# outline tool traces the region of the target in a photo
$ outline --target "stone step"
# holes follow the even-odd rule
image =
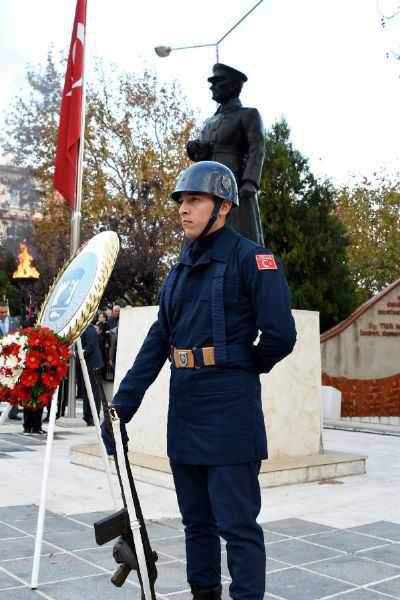
[[[318,455],[276,458],[263,461],[260,476],[261,487],[272,487],[296,483],[302,483],[316,481],[332,480],[351,475],[366,474],[366,456],[353,455],[326,451]],[[135,478],[138,481],[149,483],[170,489],[174,489],[169,463],[167,458],[129,451],[129,460],[132,465]],[[103,459],[97,444],[82,444],[71,447],[70,461],[74,464],[98,470],[104,470]],[[113,472],[115,473],[115,467],[110,457]]]
[[[371,422],[342,419],[324,419],[324,428],[331,429],[335,429],[353,431],[387,435],[400,436],[400,426],[380,423],[371,423]]]

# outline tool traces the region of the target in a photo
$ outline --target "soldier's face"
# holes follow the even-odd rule
[[[4,321],[8,315],[8,307],[6,306],[0,306],[0,321]]]
[[[180,204],[179,213],[185,236],[188,240],[193,240],[198,238],[208,223],[214,208],[214,201],[213,196],[203,193],[195,193],[183,192],[180,197]],[[208,235],[221,228],[225,223],[226,217],[231,208],[231,203],[224,201],[221,206],[217,219],[210,229]]]
[[[180,197],[180,201],[179,214],[186,239],[192,240],[196,239],[202,232],[208,223],[214,207],[213,197],[210,195],[202,193],[195,193],[183,192]]]
[[[226,77],[219,77],[211,82],[210,89],[212,93],[212,99],[217,102],[220,103],[226,102],[237,95],[235,83],[230,79]]]

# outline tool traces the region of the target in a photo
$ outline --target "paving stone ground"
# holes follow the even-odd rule
[[[266,599],[285,600],[369,600],[400,599],[400,468],[397,439],[371,434],[323,432],[330,442],[336,442],[335,450],[360,453],[368,449],[368,475],[347,478],[335,486],[308,484],[263,490],[265,509],[262,516],[268,558]],[[30,584],[38,508],[33,503],[38,502],[46,440],[38,436],[22,436],[19,425],[0,432],[0,600],[117,600],[140,599],[140,590],[135,574],[131,575],[122,589],[116,589],[109,581],[114,568],[111,545],[96,547],[92,523],[112,510],[89,512],[108,509],[112,504],[103,473],[70,465],[68,454],[70,446],[95,435],[93,431],[57,431],[53,450],[50,489],[46,519],[38,590],[32,592]],[[159,555],[157,593],[160,600],[191,600],[186,580],[184,539],[180,519],[163,517],[179,515],[174,491],[156,484],[139,483],[141,497],[147,513],[154,518],[148,521],[150,538]],[[224,552],[222,568],[224,599],[229,598],[229,573]]]
[[[334,598],[338,600],[381,600],[400,597],[400,525],[384,521],[347,529],[339,529],[300,519],[285,519],[263,523],[268,556],[267,569],[267,599],[286,600],[318,600]],[[109,513],[100,512],[65,515],[47,511],[40,569],[39,588],[35,591],[30,590],[30,582],[37,512],[37,505],[0,507],[0,600],[31,600],[43,598],[50,600],[134,600],[140,598],[140,591],[135,574],[131,575],[123,588],[115,588],[110,582],[110,576],[115,567],[111,544],[101,547],[96,546],[92,523]],[[186,580],[184,537],[180,521],[176,519],[148,521],[148,528],[153,547],[159,554],[157,592],[160,599],[187,600],[191,598]],[[229,573],[226,563],[226,553],[223,552],[223,578],[224,598],[229,598]]]

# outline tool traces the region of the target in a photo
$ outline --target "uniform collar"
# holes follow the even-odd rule
[[[225,103],[220,105],[215,114],[223,114],[233,112],[239,110],[242,106],[242,104],[239,98],[234,98]]]
[[[232,250],[236,244],[240,236],[228,226],[226,225],[200,241],[196,240],[187,244],[179,259],[179,264],[195,267],[209,263],[213,260],[224,262],[228,262]]]

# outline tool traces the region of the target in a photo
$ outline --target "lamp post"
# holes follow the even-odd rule
[[[260,0],[248,11],[221,37],[217,41],[213,43],[201,44],[180,47],[160,46],[155,47],[154,49],[157,55],[162,58],[168,57],[172,51],[183,50],[196,48],[211,47],[215,47],[216,51],[216,62],[219,63],[219,46],[233,30],[237,28],[239,24],[245,20],[264,0]]]

